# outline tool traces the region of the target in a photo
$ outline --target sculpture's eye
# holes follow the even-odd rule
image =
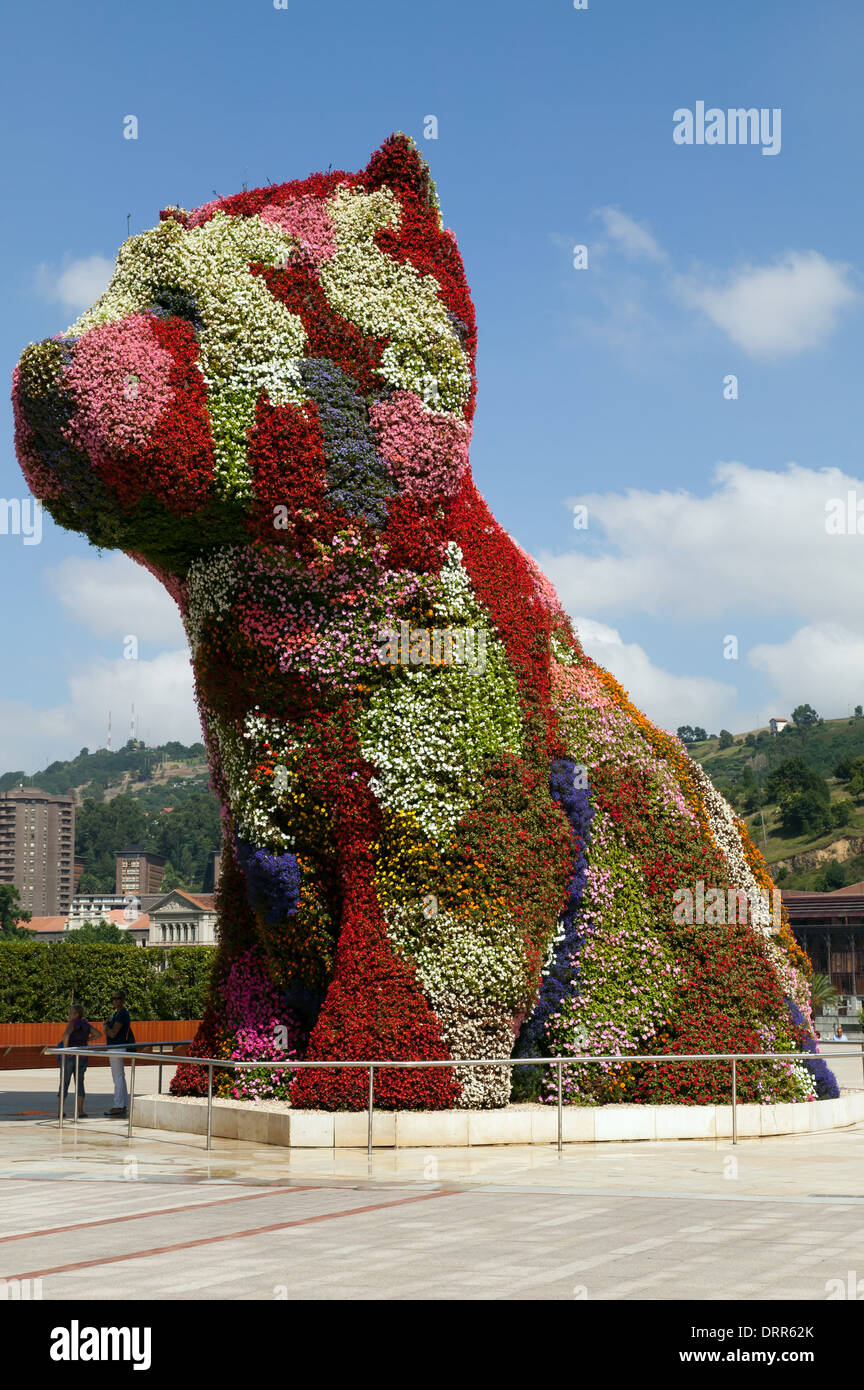
[[[161,316],[174,316],[188,321],[199,332],[203,324],[194,296],[188,291],[177,285],[167,285],[159,288],[154,295],[150,308]]]

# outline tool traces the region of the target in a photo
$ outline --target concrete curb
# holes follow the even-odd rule
[[[381,1148],[426,1148],[550,1144],[557,1141],[557,1112],[555,1107],[524,1103],[499,1110],[399,1111],[375,1111],[373,1117],[373,1146]],[[598,1107],[564,1106],[563,1137],[567,1143],[662,1141],[677,1139],[732,1139],[732,1106],[687,1106],[609,1105]],[[293,1110],[224,1099],[213,1100],[212,1136],[294,1148],[366,1148],[368,1128],[368,1112],[338,1112]],[[805,1134],[847,1127],[864,1121],[864,1091],[849,1091],[836,1100],[766,1105],[744,1104],[737,1106],[739,1138]],[[206,1133],[206,1100],[197,1098],[151,1095],[135,1097],[133,1120],[136,1127],[199,1134]]]

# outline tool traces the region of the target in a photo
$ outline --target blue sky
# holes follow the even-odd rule
[[[332,166],[358,169],[392,129],[413,134],[431,164],[446,222],[458,236],[479,316],[479,396],[472,459],[476,479],[499,519],[547,568],[590,649],[660,724],[748,729],[804,700],[833,716],[864,700],[864,536],[826,534],[825,504],[854,490],[864,513],[860,142],[863,12],[856,0],[731,0],[719,7],[686,1],[592,0],[580,12],[567,0],[525,4],[440,0],[433,8],[386,0],[275,8],[271,0],[75,7],[50,1],[6,8],[2,106],[7,207],[4,223],[2,349],[7,379],[24,345],[63,329],[98,293],[126,229],[145,230],[168,202],[192,207],[214,196]],[[187,659],[174,609],[145,572],[54,527],[47,517],[39,546],[0,533],[4,681],[0,696],[0,769],[34,767],[104,741],[108,707],[121,742],[133,699],[147,739],[197,736]],[[749,145],[676,145],[672,113],[697,104],[782,111],[780,153]],[[7,404],[0,446],[0,498],[23,498]],[[139,660],[123,660],[123,636],[139,636]],[[588,505],[588,529],[574,531],[572,507]],[[123,118],[138,116],[139,139],[123,139]],[[588,269],[573,268],[574,245],[588,246]],[[738,399],[723,399],[726,375],[738,377]],[[437,116],[438,139],[423,139],[426,116]],[[723,658],[727,637],[736,638],[738,659]]]

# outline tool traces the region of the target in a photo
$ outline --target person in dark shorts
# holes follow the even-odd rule
[[[101,1030],[93,1026],[85,1019],[83,1006],[75,1004],[70,1007],[66,1027],[58,1046],[76,1048],[88,1046],[90,1042],[102,1037]],[[60,1088],[64,1110],[67,1092],[76,1070],[76,1056],[60,1056],[61,1079]],[[84,1109],[85,1095],[84,1080],[88,1059],[82,1056],[78,1058],[78,1084],[75,1111],[75,1119],[87,1118]]]
[[[134,1042],[131,1026],[130,1016],[125,1004],[125,993],[121,990],[116,990],[112,998],[113,1014],[105,1023],[105,1035],[114,1086],[113,1105],[105,1114],[112,1118],[124,1118],[128,1112],[128,1094],[125,1078],[125,1054],[128,1044]]]

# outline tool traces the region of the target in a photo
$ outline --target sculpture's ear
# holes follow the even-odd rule
[[[403,133],[399,132],[388,137],[371,158],[361,176],[364,186],[369,189],[376,189],[386,185],[396,192],[409,191],[423,203],[432,201],[432,186],[428,167],[412,139]]]

